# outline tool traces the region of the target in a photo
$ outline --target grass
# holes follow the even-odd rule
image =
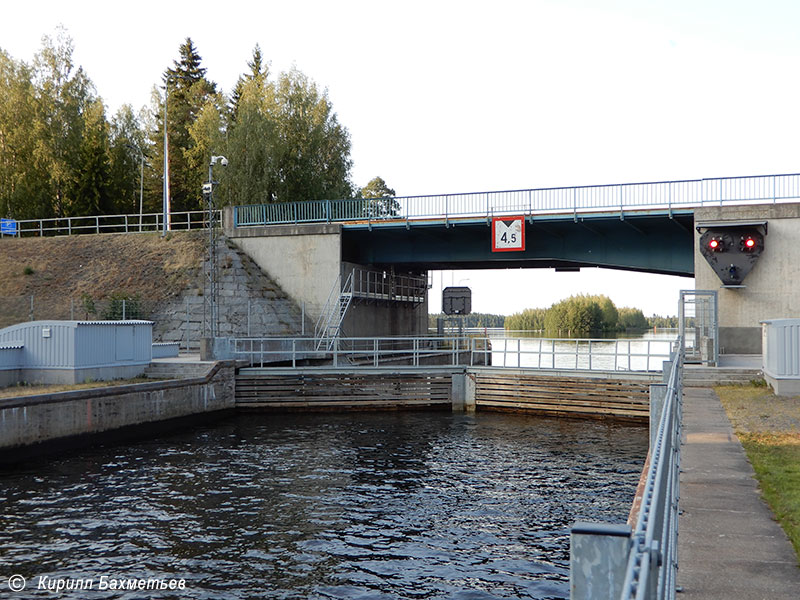
[[[0,388],[0,399],[5,399],[44,394],[99,388],[156,381],[153,379],[141,377],[139,378],[106,381],[88,382],[80,384],[69,385],[65,384],[44,385],[34,384],[35,385],[21,384],[4,388]]]
[[[793,398],[776,396],[763,386],[750,385],[746,386],[719,386],[716,390],[753,467],[764,498],[789,538],[798,557],[800,557],[800,397]]]

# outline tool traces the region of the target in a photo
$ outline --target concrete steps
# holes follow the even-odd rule
[[[684,370],[683,386],[694,387],[704,387],[716,385],[743,384],[748,384],[753,380],[761,379],[763,376],[760,369],[748,368],[722,367],[708,367],[687,365]]]

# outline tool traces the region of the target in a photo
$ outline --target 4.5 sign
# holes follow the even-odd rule
[[[520,216],[518,217],[494,217],[492,220],[492,252],[513,251],[525,251],[525,236],[524,217]]]

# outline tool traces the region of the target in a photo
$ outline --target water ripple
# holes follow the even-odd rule
[[[360,599],[442,598],[475,599],[568,597],[569,527],[577,520],[625,521],[647,444],[647,429],[509,415],[456,416],[447,414],[395,413],[342,415],[240,416],[206,428],[123,446],[107,446],[40,461],[0,475],[0,496],[3,500],[0,533],[0,574],[20,573],[32,580],[39,576],[98,579],[102,576],[186,578],[186,590],[159,593],[159,598],[337,598]],[[102,592],[94,590],[81,598],[147,598],[148,592]],[[17,599],[48,596],[30,588]]]

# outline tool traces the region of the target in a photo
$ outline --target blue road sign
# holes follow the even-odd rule
[[[18,233],[16,220],[2,218],[4,219],[0,219],[0,234],[5,235],[15,235]]]

